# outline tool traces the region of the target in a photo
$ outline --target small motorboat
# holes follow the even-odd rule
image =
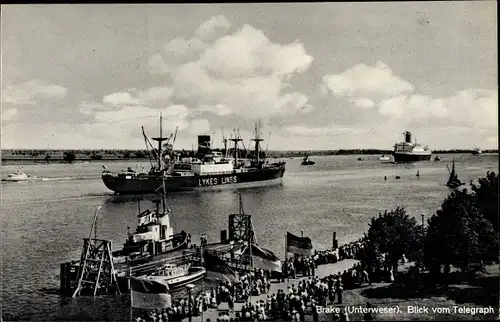
[[[389,161],[391,160],[390,156],[384,155],[383,155],[379,157],[379,160],[382,161]]]
[[[434,161],[439,161],[442,159],[438,156],[437,155],[434,159]]]
[[[21,166],[15,173],[7,174],[5,178],[2,178],[2,181],[12,182],[25,181],[29,181],[35,179],[35,178],[30,175],[25,173],[21,170],[22,168]]]
[[[482,153],[481,149],[477,148],[476,148],[472,151],[472,155],[474,155],[474,156],[482,154]]]
[[[170,263],[164,265],[158,269],[155,273],[140,277],[147,279],[158,280],[164,283],[166,282],[171,290],[178,289],[188,284],[192,284],[201,279],[206,275],[206,269],[203,267],[192,266],[189,264],[184,264],[178,266]]]
[[[309,160],[309,157],[307,156],[303,158],[302,165],[313,165],[316,163],[313,161]]]

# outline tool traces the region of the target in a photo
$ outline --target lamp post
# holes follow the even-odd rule
[[[195,286],[192,284],[187,284],[186,287],[188,290],[188,296],[189,294],[188,301],[189,318],[189,322],[193,321],[192,320],[192,304],[191,306],[192,298],[192,290]]]
[[[425,235],[424,226],[424,219],[425,215],[423,214],[421,214],[422,222],[422,232],[421,230],[422,237],[421,235],[422,243],[422,253],[421,266],[422,274],[424,274],[424,239]]]

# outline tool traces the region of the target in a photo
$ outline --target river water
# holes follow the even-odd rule
[[[83,238],[87,237],[95,209],[100,206],[97,237],[111,240],[114,248],[119,248],[126,238],[128,226],[135,228],[137,216],[137,197],[116,197],[100,181],[101,163],[89,163],[28,165],[23,166],[24,172],[47,179],[42,181],[9,183],[1,182],[1,286],[2,316],[4,320],[115,320],[129,320],[129,300],[127,295],[98,298],[66,299],[58,295],[60,263],[79,258]],[[485,176],[487,171],[498,171],[498,154],[475,156],[463,154],[443,154],[440,162],[431,161],[412,164],[394,164],[380,162],[377,156],[361,156],[364,161],[357,161],[359,156],[321,156],[309,158],[317,163],[312,166],[300,166],[301,159],[289,159],[282,186],[241,189],[244,211],[252,216],[259,244],[283,258],[284,236],[287,230],[298,235],[303,228],[305,236],[311,236],[315,248],[326,248],[331,246],[332,232],[336,232],[340,244],[359,238],[367,231],[370,218],[385,210],[402,206],[420,221],[420,214],[433,215],[451,190],[445,186],[448,176],[447,166],[454,158],[459,178],[466,183]],[[175,231],[184,230],[191,233],[193,242],[198,244],[200,235],[206,232],[210,242],[219,241],[219,231],[228,228],[228,215],[238,211],[238,194],[231,190],[173,193],[168,195],[168,204],[172,211],[171,221]],[[128,167],[148,168],[148,164],[123,163],[105,163],[110,170],[118,170]],[[19,166],[2,166],[2,174],[14,172]],[[142,210],[153,205],[146,199],[141,205]],[[421,178],[415,177],[418,169]]]

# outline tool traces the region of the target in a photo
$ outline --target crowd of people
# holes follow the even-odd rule
[[[220,312],[217,321],[260,321],[273,320],[304,321],[306,315],[312,315],[314,321],[318,321],[319,317],[315,306],[343,305],[343,293],[345,289],[351,289],[372,283],[371,278],[375,271],[361,261],[342,273],[332,274],[321,279],[315,275],[317,266],[323,264],[332,263],[346,259],[358,259],[364,247],[364,240],[359,240],[340,247],[334,250],[317,251],[310,256],[299,256],[286,260],[283,266],[282,274],[278,278],[278,282],[287,279],[294,279],[301,276],[306,278],[296,281],[289,281],[289,286],[287,290],[280,289],[275,293],[270,294],[271,284],[271,276],[270,272],[259,270],[242,275],[234,282],[224,281],[209,290],[203,291],[191,299],[191,303],[186,299],[181,299],[173,302],[171,308],[160,310],[151,311],[140,317],[136,321],[179,321],[191,312],[192,316],[198,316],[210,308],[218,308],[221,303],[226,302],[231,312],[236,302],[243,303],[241,310],[234,313],[232,317],[228,312]],[[350,317],[341,309],[341,314],[333,315],[334,320],[347,321]],[[263,294],[267,295],[265,299],[260,300],[256,303],[251,302],[251,296],[258,296]],[[364,320],[371,320],[371,316],[367,315]]]

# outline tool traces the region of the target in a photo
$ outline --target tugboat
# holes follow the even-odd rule
[[[167,283],[171,291],[182,287],[188,284],[194,283],[203,278],[206,274],[206,269],[203,267],[192,266],[189,263],[181,265],[177,265],[168,263],[161,267],[154,273],[148,275],[140,276],[140,278],[146,279],[157,280],[163,283]]]
[[[411,133],[406,130],[403,134],[405,135],[405,142],[395,143],[393,154],[395,162],[405,162],[428,161],[431,159],[431,152],[427,146],[423,147],[415,141],[413,144],[412,141]]]
[[[300,164],[305,165],[313,165],[316,163],[313,161],[309,160],[309,156],[305,156],[303,159],[302,163]]]
[[[137,173],[131,172],[113,173],[106,169],[102,173],[102,179],[107,188],[118,194],[152,194],[161,188],[164,179],[166,191],[218,189],[225,187],[233,187],[267,185],[281,183],[285,170],[286,162],[268,163],[264,152],[260,150],[260,142],[264,140],[259,137],[259,124],[255,129],[256,137],[252,139],[255,143],[255,152],[250,159],[239,159],[239,152],[238,143],[243,141],[239,135],[228,140],[234,142],[233,157],[228,157],[227,139],[224,138],[224,155],[211,149],[211,139],[209,135],[198,135],[198,150],[195,155],[183,154],[177,154],[172,150],[178,130],[167,138],[162,136],[162,119],[160,115],[160,137],[152,139],[158,142],[158,149],[153,148],[143,129],[143,135],[146,142],[146,147],[153,149],[151,154],[156,161],[148,173]],[[168,144],[173,137],[172,144]]]
[[[148,209],[142,212],[139,210],[137,231],[132,234],[128,231],[128,237],[122,249],[111,253],[117,262],[126,262],[133,266],[147,262],[160,255],[175,252],[175,251],[188,248],[190,243],[190,235],[184,231],[174,235],[173,229],[170,224],[170,217],[171,213],[170,209],[166,209],[166,198],[164,191],[163,198],[163,208],[161,212],[160,207],[160,201],[155,202],[156,208],[153,212]]]
[[[455,164],[453,159],[452,168],[450,172],[449,168],[447,164],[447,167],[450,173],[450,175],[446,185],[450,188],[454,189],[462,185],[464,185],[464,183],[459,180],[457,174],[455,170]]]

